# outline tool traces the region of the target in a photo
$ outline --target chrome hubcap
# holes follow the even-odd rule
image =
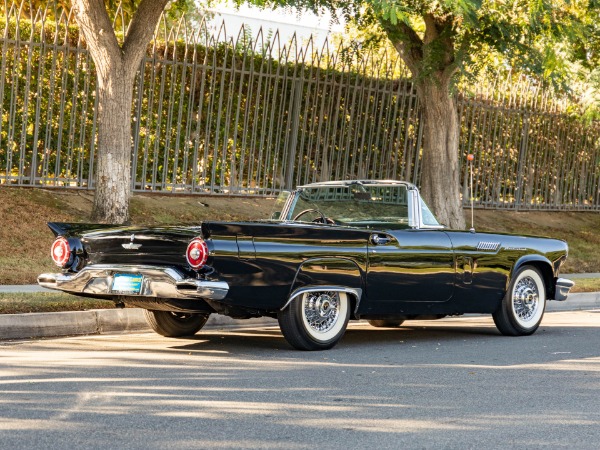
[[[525,277],[518,281],[513,291],[513,304],[516,315],[523,321],[528,321],[534,316],[539,306],[539,293],[536,282],[530,277]]]
[[[304,310],[305,316],[309,326],[316,331],[322,332],[326,332],[332,329],[338,320],[340,303],[338,294],[333,292],[319,292],[312,293],[305,299]]]

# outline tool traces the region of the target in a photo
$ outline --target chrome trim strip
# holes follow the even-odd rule
[[[357,311],[361,300],[362,294],[362,289],[358,288],[351,288],[336,286],[313,286],[311,287],[304,287],[296,289],[291,295],[288,300],[280,310],[282,311],[286,309],[293,300],[297,297],[305,293],[310,292],[330,291],[339,292],[343,292],[348,293],[354,295],[357,300],[356,305],[355,312]]]
[[[227,283],[223,281],[213,281],[193,279],[187,279],[176,282],[178,292],[182,293],[186,293],[186,295],[216,300],[220,300],[226,297],[229,287]]]
[[[421,228],[422,223],[419,199],[419,193],[416,187],[408,190],[408,223],[410,228],[417,229]]]
[[[571,288],[576,284],[571,280],[563,278],[557,278],[556,281],[555,296],[554,300],[558,301],[562,301],[566,300]]]
[[[220,300],[226,297],[229,287],[227,283],[222,281],[212,281],[186,278],[183,274],[173,267],[141,265],[116,265],[99,264],[87,266],[77,273],[51,273],[41,274],[38,278],[38,284],[43,287],[73,293],[83,293],[93,295],[120,295],[111,292],[114,273],[132,273],[144,275],[141,290],[137,296],[178,299],[186,299],[203,298],[215,300]]]

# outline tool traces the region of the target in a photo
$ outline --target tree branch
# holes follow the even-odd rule
[[[388,21],[380,17],[379,20],[380,25],[385,32],[388,38],[392,43],[414,76],[417,77],[420,72],[420,64],[423,58],[423,41],[415,31],[407,24],[403,22],[399,22],[395,25]]]
[[[110,69],[111,62],[123,63],[122,53],[115,34],[113,26],[110,20],[103,0],[73,0],[73,7],[77,21],[84,36],[89,50],[98,69],[103,73]]]
[[[148,45],[153,36],[159,20],[168,0],[142,0],[134,15],[127,32],[123,46],[123,51],[127,68],[128,74],[133,77],[138,68],[145,53]]]
[[[454,47],[454,37],[453,20],[450,18],[438,18],[431,14],[424,14],[423,18],[426,26],[424,38],[424,57],[426,60],[426,66],[433,72],[438,72],[438,75],[451,77],[457,69],[455,48]]]

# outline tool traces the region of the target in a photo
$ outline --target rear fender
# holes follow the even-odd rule
[[[305,261],[301,264],[296,273],[287,301],[281,309],[286,309],[293,299],[307,292],[325,291],[344,292],[350,295],[354,306],[354,312],[357,311],[362,297],[364,277],[358,265],[352,259],[338,258],[313,258]]]

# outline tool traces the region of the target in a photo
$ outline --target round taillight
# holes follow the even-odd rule
[[[201,268],[206,262],[208,258],[208,248],[206,242],[202,238],[198,237],[192,240],[189,244],[186,251],[186,258],[188,262],[192,269],[197,270]]]
[[[52,245],[51,250],[51,256],[56,265],[60,267],[65,268],[70,258],[71,254],[71,250],[68,242],[66,238],[62,237],[58,237]]]

